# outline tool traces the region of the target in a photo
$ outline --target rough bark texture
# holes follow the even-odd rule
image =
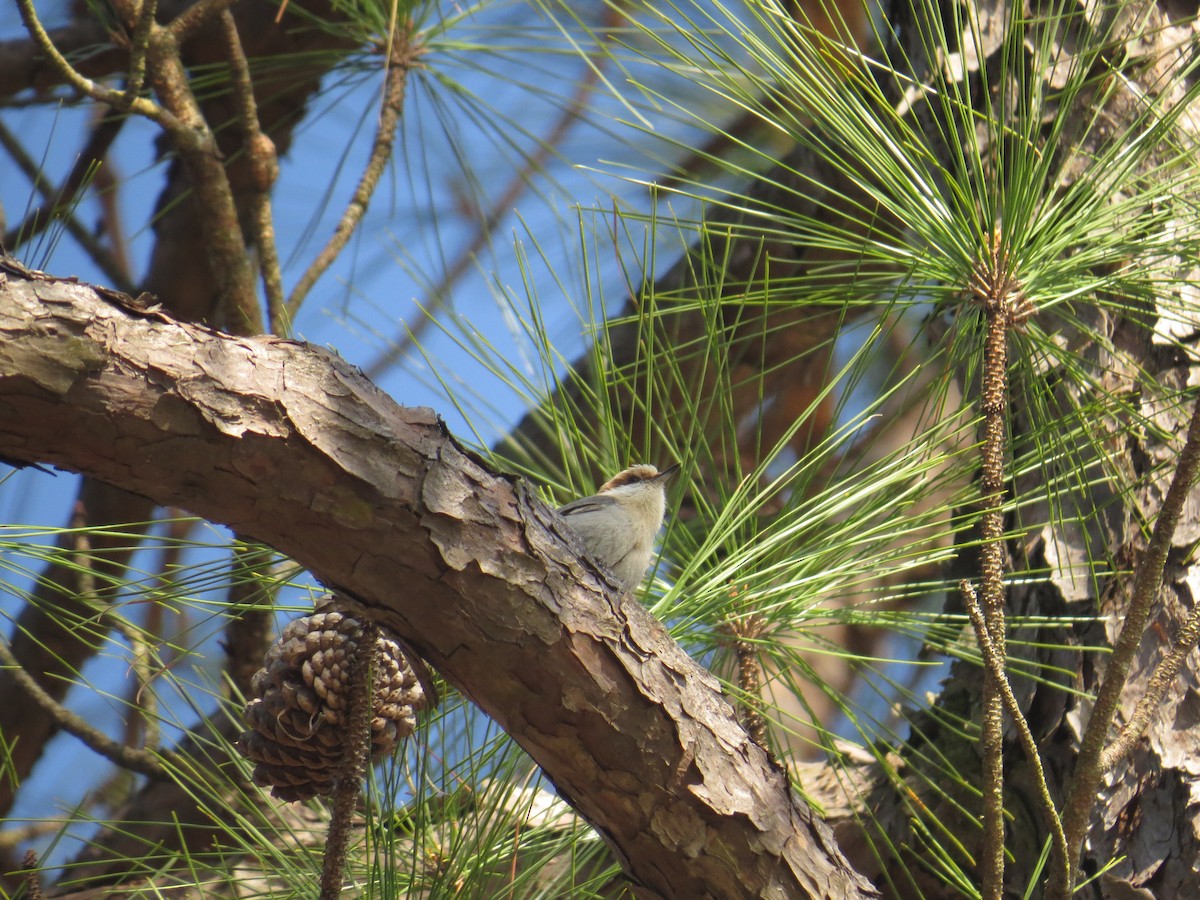
[[[234,338],[129,306],[120,296],[32,275],[11,264],[0,288],[0,453],[14,459],[60,465],[221,522],[296,559],[322,580],[361,599],[522,744],[574,806],[603,832],[635,881],[661,896],[800,896],[842,898],[875,895],[840,854],[827,828],[791,793],[786,777],[738,726],[714,679],[683,653],[660,623],[581,560],[565,527],[523,484],[488,472],[454,442],[431,411],[398,407],[341,360],[319,349],[276,338]]]

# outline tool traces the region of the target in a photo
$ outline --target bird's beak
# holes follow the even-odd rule
[[[654,479],[656,481],[663,481],[671,479],[676,474],[680,467],[678,463],[670,466],[657,474]]]

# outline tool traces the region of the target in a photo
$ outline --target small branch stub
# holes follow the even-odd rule
[[[740,718],[752,740],[769,755],[773,755],[769,747],[767,722],[756,703],[761,701],[764,677],[762,665],[755,642],[765,634],[767,622],[763,616],[753,613],[745,613],[738,615],[732,615],[722,624],[721,629],[731,636],[738,665],[738,685],[746,696],[739,704]],[[735,587],[732,592],[736,595],[737,591]]]

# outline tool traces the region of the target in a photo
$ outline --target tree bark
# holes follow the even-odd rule
[[[5,263],[0,288],[0,453],[12,459],[59,465],[220,522],[297,560],[326,584],[358,598],[512,735],[544,769],[564,797],[604,834],[633,879],[663,897],[799,896],[841,898],[877,896],[872,887],[848,865],[825,825],[791,792],[787,778],[743,732],[713,679],[675,644],[661,623],[580,558],[571,534],[525,484],[490,472],[456,442],[430,410],[400,408],[340,359],[320,349],[278,338],[235,338],[137,307],[121,295],[61,281]]]

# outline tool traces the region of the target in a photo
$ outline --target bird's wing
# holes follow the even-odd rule
[[[615,501],[611,498],[603,496],[590,496],[571,501],[557,510],[560,515],[569,516],[581,513],[593,512],[611,506]]]

